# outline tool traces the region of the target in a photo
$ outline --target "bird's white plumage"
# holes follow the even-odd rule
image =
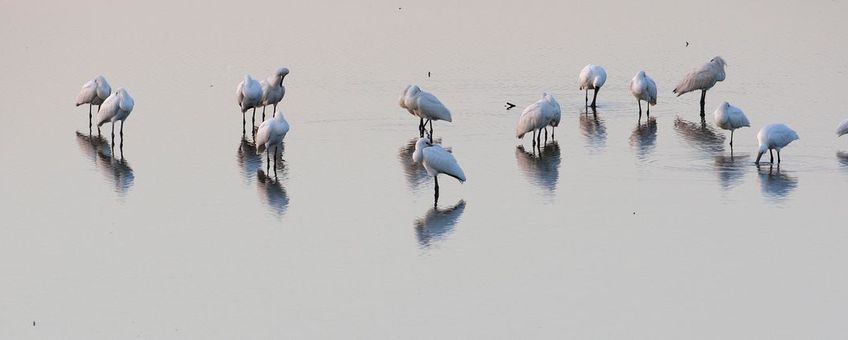
[[[722,81],[726,78],[725,69],[726,63],[722,57],[717,56],[709,62],[703,65],[698,69],[690,72],[680,81],[673,91],[678,96],[696,90],[707,90],[714,86],[717,82]]]
[[[645,101],[650,105],[656,105],[657,101],[657,89],[656,84],[653,79],[646,75],[645,71],[640,71],[631,79],[630,88],[632,94],[636,99]]]
[[[527,133],[536,130],[541,129],[549,125],[555,126],[554,121],[558,125],[561,112],[559,104],[551,94],[543,93],[542,97],[538,100],[525,108],[519,118],[516,128],[516,137],[520,139]]]
[[[262,90],[262,105],[273,105],[279,103],[284,98],[285,92],[285,86],[283,86],[284,77],[289,74],[289,70],[284,67],[279,69],[272,75],[267,78],[260,83]]]
[[[428,174],[435,177],[439,174],[445,174],[455,178],[461,182],[467,181],[465,175],[452,153],[446,149],[437,144],[431,144],[428,138],[420,138],[416,143],[412,157],[414,162],[421,162]]]
[[[417,85],[408,85],[405,90],[399,101],[400,107],[407,109],[410,113],[427,120],[440,120],[452,122],[451,113],[443,103],[434,95],[428,92],[421,90]]]
[[[245,75],[244,79],[238,84],[236,89],[237,101],[243,113],[252,108],[260,106],[262,99],[262,88],[260,84],[249,75]]]
[[[256,133],[255,142],[257,149],[257,153],[261,153],[267,150],[272,153],[275,148],[281,148],[284,139],[289,130],[289,125],[281,111],[277,111],[273,117],[261,123]]]
[[[598,65],[589,64],[582,69],[579,76],[578,81],[578,85],[580,90],[592,89],[597,89],[601,88],[604,84],[607,78],[607,74],[605,70],[602,66]]]
[[[798,135],[795,131],[784,124],[776,123],[778,124],[770,124],[763,127],[758,133],[757,137],[759,144],[759,153],[760,155],[771,149],[779,151],[793,141],[799,139]]]
[[[742,110],[732,105],[727,102],[723,102],[714,112],[714,121],[717,126],[725,130],[734,130],[743,127],[750,127],[750,122]]]
[[[111,87],[103,76],[100,75],[95,78],[85,83],[82,88],[76,100],[76,107],[84,104],[101,105],[111,94]]]
[[[837,135],[840,136],[847,134],[848,134],[848,120],[845,120],[839,125],[836,131]]]
[[[133,110],[134,106],[134,100],[124,88],[119,88],[116,92],[109,96],[102,104],[97,114],[96,123],[98,127],[108,122],[114,123],[118,121],[125,121]]]

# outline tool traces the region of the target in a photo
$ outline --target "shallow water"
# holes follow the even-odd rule
[[[51,4],[8,2],[0,3],[0,39],[5,47],[0,63],[2,225],[0,233],[0,338],[26,339],[203,338],[835,338],[848,331],[841,317],[848,303],[842,192],[848,191],[848,139],[835,139],[835,127],[848,113],[841,100],[847,68],[845,2],[774,4],[656,2],[646,6],[613,2],[535,3],[448,2],[304,3],[274,1],[245,4],[72,2]],[[246,72],[261,80],[279,66],[290,67],[282,109],[291,125],[282,157],[270,172],[249,138],[243,139],[233,91]],[[453,111],[454,123],[434,123],[435,138],[452,150],[469,179],[463,184],[444,176],[438,206],[433,208],[433,180],[409,160],[419,123],[396,104],[403,87],[411,82],[437,95]],[[72,106],[81,85],[101,73],[114,88],[126,86],[137,102],[125,128],[123,149],[111,150],[108,125],[102,127],[104,139],[88,135],[86,107]],[[540,153],[513,135],[520,109],[536,100],[544,90],[553,94],[563,107],[562,123]],[[674,98],[670,90],[685,73],[717,55],[728,60],[727,78],[707,94],[707,121],[699,120],[697,92]],[[785,122],[802,137],[782,151],[782,166],[754,165],[757,129],[770,122]],[[585,112],[576,74],[587,62],[605,65],[609,75],[596,112]],[[659,104],[640,120],[627,83],[642,68],[659,84]],[[754,127],[736,131],[732,153],[728,133],[714,126],[710,114],[724,99],[745,110]],[[519,106],[505,111],[506,100]]]

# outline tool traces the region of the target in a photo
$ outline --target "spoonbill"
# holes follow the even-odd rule
[[[264,80],[260,83],[262,90],[262,108],[263,106],[262,120],[265,121],[265,110],[267,105],[273,105],[273,112],[276,112],[277,105],[283,98],[285,94],[285,88],[283,84],[284,77],[289,74],[289,69],[284,67],[278,69],[275,73]]]
[[[91,132],[92,122],[92,106],[97,104],[99,110],[101,105],[104,101],[111,93],[111,88],[103,75],[98,75],[98,76],[84,84],[76,100],[76,105],[77,107],[84,104],[89,104],[89,132]]]
[[[258,128],[255,140],[257,154],[261,154],[262,152],[266,152],[266,172],[270,172],[270,156],[273,151],[274,155],[274,165],[276,170],[280,149],[282,148],[284,139],[289,130],[289,125],[282,112],[279,111],[274,114],[273,118],[263,121]]]
[[[757,136],[759,143],[759,148],[757,157],[755,163],[759,164],[759,162],[762,156],[767,150],[770,154],[770,163],[773,163],[774,159],[772,150],[777,150],[778,164],[781,162],[780,157],[780,150],[793,141],[799,139],[798,134],[793,130],[784,124],[777,123],[767,125],[760,130]]]
[[[400,103],[402,108],[421,118],[419,128],[420,136],[423,137],[423,134],[426,129],[426,124],[429,123],[430,129],[429,133],[431,141],[433,137],[433,120],[443,120],[448,122],[452,122],[451,113],[447,108],[437,97],[430,93],[422,90],[417,85],[412,85],[406,87]]]
[[[541,131],[550,125],[554,126],[558,125],[561,114],[559,104],[551,94],[543,93],[540,99],[525,108],[519,118],[516,128],[516,137],[521,140],[527,132],[533,132],[533,147],[537,144],[541,145]],[[537,129],[539,134],[536,135]]]
[[[462,183],[466,180],[466,176],[451,152],[443,148],[439,144],[434,144],[427,138],[422,137],[416,143],[412,158],[414,162],[422,164],[429,175],[434,177],[435,187],[434,206],[437,206],[439,194],[438,174],[444,174],[455,178]]]
[[[647,115],[650,116],[650,106],[656,105],[657,99],[657,89],[655,81],[651,78],[641,69],[632,79],[630,83],[630,90],[633,96],[637,99],[637,103],[639,107],[639,116],[641,120],[642,110],[641,101],[646,101],[647,107]]]
[[[249,75],[245,75],[244,79],[239,83],[236,89],[237,102],[243,114],[243,134],[244,132],[244,126],[246,122],[245,113],[248,109],[253,109],[252,128],[252,132],[255,124],[255,112],[257,107],[261,105],[262,99],[262,88],[260,84]]]
[[[750,127],[750,123],[742,110],[737,107],[731,105],[725,101],[714,111],[714,121],[717,126],[725,130],[730,130],[731,132],[730,146],[733,147],[733,134],[736,129],[743,127]]]
[[[112,126],[111,135],[111,143],[114,147],[114,126],[117,121],[121,121],[120,135],[121,139],[121,148],[123,144],[123,128],[126,120],[134,108],[134,100],[124,88],[119,88],[116,92],[110,95],[103,103],[98,111],[96,122],[98,129],[98,135],[100,135],[100,127],[107,122],[110,122]]]
[[[683,94],[697,90],[701,90],[700,110],[700,114],[703,118],[706,115],[704,109],[706,92],[718,82],[722,81],[726,78],[725,70],[726,62],[722,57],[716,56],[707,63],[703,65],[698,69],[690,72],[683,78],[673,91],[678,97]]]
[[[838,137],[846,134],[848,134],[848,120],[845,120],[839,125],[836,132]]]
[[[580,90],[585,90],[585,97],[586,107],[596,108],[596,100],[598,92],[605,82],[607,77],[606,71],[602,66],[598,65],[589,64],[582,69],[579,76],[578,83]],[[590,106],[588,103],[588,90],[590,89],[594,90],[593,100]]]

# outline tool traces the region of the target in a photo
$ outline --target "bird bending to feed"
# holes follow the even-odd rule
[[[750,127],[750,122],[742,110],[737,107],[731,105],[725,101],[714,111],[714,121],[717,126],[725,130],[730,130],[731,134],[730,145],[732,150],[733,142],[733,136],[734,130],[743,127]]]
[[[437,205],[439,194],[438,174],[445,174],[455,178],[462,183],[466,180],[465,174],[454,157],[451,152],[443,148],[439,144],[434,144],[427,138],[422,137],[416,143],[412,158],[415,163],[422,163],[429,176],[433,176],[435,184],[434,206]]]
[[[650,106],[657,104],[657,89],[656,84],[653,79],[647,76],[645,72],[640,70],[632,79],[630,83],[630,90],[633,96],[637,99],[637,103],[639,107],[639,116],[641,119],[642,110],[641,101],[646,101],[647,105],[647,115],[650,116]]]
[[[605,82],[607,77],[606,71],[602,66],[590,64],[582,69],[579,76],[578,83],[580,90],[585,90],[585,97],[586,107],[596,108],[596,100],[598,92]],[[593,89],[594,91],[593,99],[591,105],[588,102],[588,90]]]
[[[239,83],[236,89],[237,101],[243,115],[243,134],[245,131],[244,126],[246,122],[245,113],[248,109],[253,109],[252,130],[255,123],[255,114],[256,108],[260,106],[262,101],[262,88],[260,84],[249,75],[245,75],[244,79]]]
[[[416,85],[407,85],[399,101],[400,106],[412,114],[420,118],[419,129],[419,137],[423,137],[426,129],[426,124],[429,123],[430,127],[429,135],[431,142],[433,138],[433,129],[432,120],[439,120],[452,122],[451,113],[433,94],[422,90]]]
[[[111,95],[111,87],[102,75],[98,75],[97,77],[85,83],[76,99],[76,105],[77,107],[84,104],[89,104],[89,131],[91,134],[92,122],[92,106],[97,104],[99,112],[101,104]]]
[[[848,134],[848,120],[845,120],[839,125],[836,132],[838,137],[846,134]]]
[[[541,145],[541,131],[548,126],[556,127],[559,123],[561,115],[561,110],[559,104],[551,94],[543,93],[540,99],[525,108],[519,118],[516,129],[516,136],[519,140],[528,132],[533,132],[533,146],[537,145]],[[536,133],[538,130],[538,136]]]
[[[274,152],[274,164],[275,170],[277,165],[276,163],[279,156],[280,149],[282,149],[284,139],[289,130],[289,125],[281,111],[274,113],[274,117],[264,121],[260,124],[255,137],[255,142],[257,154],[261,154],[262,152],[266,152],[266,173],[270,172],[270,156]]]
[[[263,108],[262,121],[265,121],[265,110],[268,105],[273,105],[273,112],[276,112],[277,105],[283,98],[285,94],[285,86],[283,86],[284,77],[289,74],[289,69],[284,67],[278,69],[275,73],[264,80],[260,83],[262,90],[262,97],[261,102]]]
[[[703,118],[706,115],[704,109],[706,92],[718,82],[722,81],[726,78],[725,70],[726,62],[722,57],[716,56],[709,62],[705,64],[698,69],[692,71],[685,76],[675,88],[672,92],[679,96],[686,93],[697,90],[701,90],[700,110],[700,114]]]
[[[780,150],[793,141],[799,139],[799,137],[797,133],[786,125],[777,123],[779,124],[771,124],[767,125],[760,130],[757,136],[759,143],[759,148],[757,157],[755,163],[759,164],[759,162],[763,154],[767,151],[770,153],[770,163],[774,162],[772,150],[777,150],[778,165],[781,161],[780,156]]]
[[[126,120],[134,108],[134,100],[124,88],[119,88],[116,92],[110,95],[102,104],[97,115],[96,124],[98,128],[98,135],[100,135],[100,126],[108,122],[110,122],[112,126],[111,135],[111,143],[114,147],[114,126],[117,121],[121,121],[120,135],[121,139],[121,148],[123,144],[123,128]]]

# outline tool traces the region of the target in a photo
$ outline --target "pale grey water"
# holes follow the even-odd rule
[[[848,116],[844,95],[847,68],[845,2],[746,3],[620,2],[407,2],[352,3],[271,1],[256,3],[87,2],[27,3],[3,0],[0,4],[0,75],[2,222],[0,236],[0,339],[360,338],[841,338],[848,330],[843,320],[848,308],[848,257],[843,194],[848,188],[848,139],[835,139],[835,125]],[[291,125],[278,182],[265,178],[263,159],[242,141],[233,89],[246,72],[262,79],[279,66],[290,67],[283,109]],[[451,148],[470,179],[464,185],[444,177],[438,210],[432,208],[432,181],[408,161],[418,122],[396,104],[402,88],[412,82],[437,95],[453,111],[454,123],[435,123],[436,137]],[[124,159],[114,156],[105,141],[87,138],[87,108],[72,106],[81,85],[101,73],[114,87],[126,86],[137,102],[125,128]],[[733,158],[727,145],[729,133],[699,122],[697,92],[676,99],[670,92],[681,76],[718,54],[728,60],[727,78],[706,95],[709,112],[725,99],[745,110],[754,127],[737,131]],[[531,145],[512,136],[519,112],[546,90],[553,93],[563,106],[563,121],[540,160],[527,151]],[[781,169],[753,166],[757,129],[770,122],[785,122],[802,137],[783,151]],[[576,87],[577,72],[588,62],[606,66],[609,75],[596,116],[581,114],[583,95]],[[636,104],[627,90],[629,79],[642,68],[657,81],[661,96],[650,120],[637,122]],[[506,112],[506,100],[520,106]]]

